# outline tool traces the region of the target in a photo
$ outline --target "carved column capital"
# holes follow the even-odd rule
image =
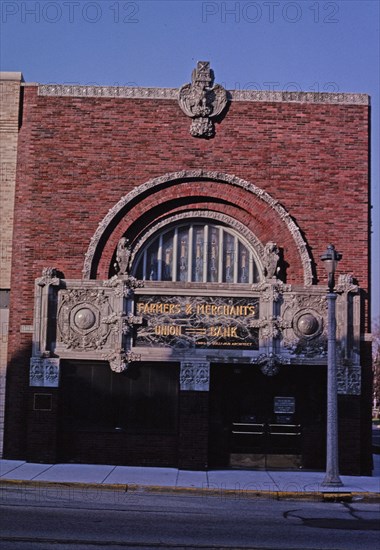
[[[358,292],[359,288],[357,284],[354,282],[354,278],[352,275],[348,274],[341,274],[338,278],[338,282],[336,286],[336,292],[339,293]]]
[[[59,383],[60,363],[60,358],[33,357],[30,359],[29,382],[30,386],[35,387],[58,387]]]
[[[42,275],[41,277],[36,279],[36,281],[37,285],[43,287],[47,285],[59,286],[60,282],[60,278],[58,276],[58,270],[55,268],[50,267],[46,267],[42,269]]]
[[[183,391],[209,391],[210,367],[209,362],[201,361],[185,361],[181,363],[180,376],[180,389]]]

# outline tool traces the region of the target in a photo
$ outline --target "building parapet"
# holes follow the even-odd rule
[[[53,84],[38,84],[38,96],[75,97],[97,97],[112,98],[135,99],[155,99],[178,100],[179,89],[175,88],[140,87],[105,86],[96,86]],[[370,98],[367,94],[353,93],[325,93],[303,92],[243,90],[227,90],[229,100],[233,101],[260,102],[288,102],[301,103],[370,105]]]
[[[12,81],[23,82],[23,76],[21,72],[8,72],[0,71],[0,81]]]

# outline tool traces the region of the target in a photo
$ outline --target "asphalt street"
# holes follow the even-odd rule
[[[121,548],[215,549],[320,550],[355,550],[362,548],[369,550],[378,550],[380,523],[380,508],[378,503],[350,502],[324,502],[227,497],[171,494],[167,493],[147,493],[143,491],[103,490],[59,486],[55,487],[3,487],[1,495],[0,541],[2,550],[37,550],[64,549],[88,550],[96,548],[112,549]]]

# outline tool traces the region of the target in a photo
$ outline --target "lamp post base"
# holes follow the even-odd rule
[[[321,485],[323,487],[341,487],[343,486],[343,482],[340,480],[339,476],[337,477],[331,477],[331,478],[326,476],[324,480]]]

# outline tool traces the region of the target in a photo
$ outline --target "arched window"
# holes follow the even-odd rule
[[[140,279],[158,281],[218,283],[253,283],[258,282],[258,271],[253,252],[249,245],[237,231],[227,226],[199,221],[183,223],[178,223],[155,233],[144,245],[137,255],[133,271],[135,276]]]

